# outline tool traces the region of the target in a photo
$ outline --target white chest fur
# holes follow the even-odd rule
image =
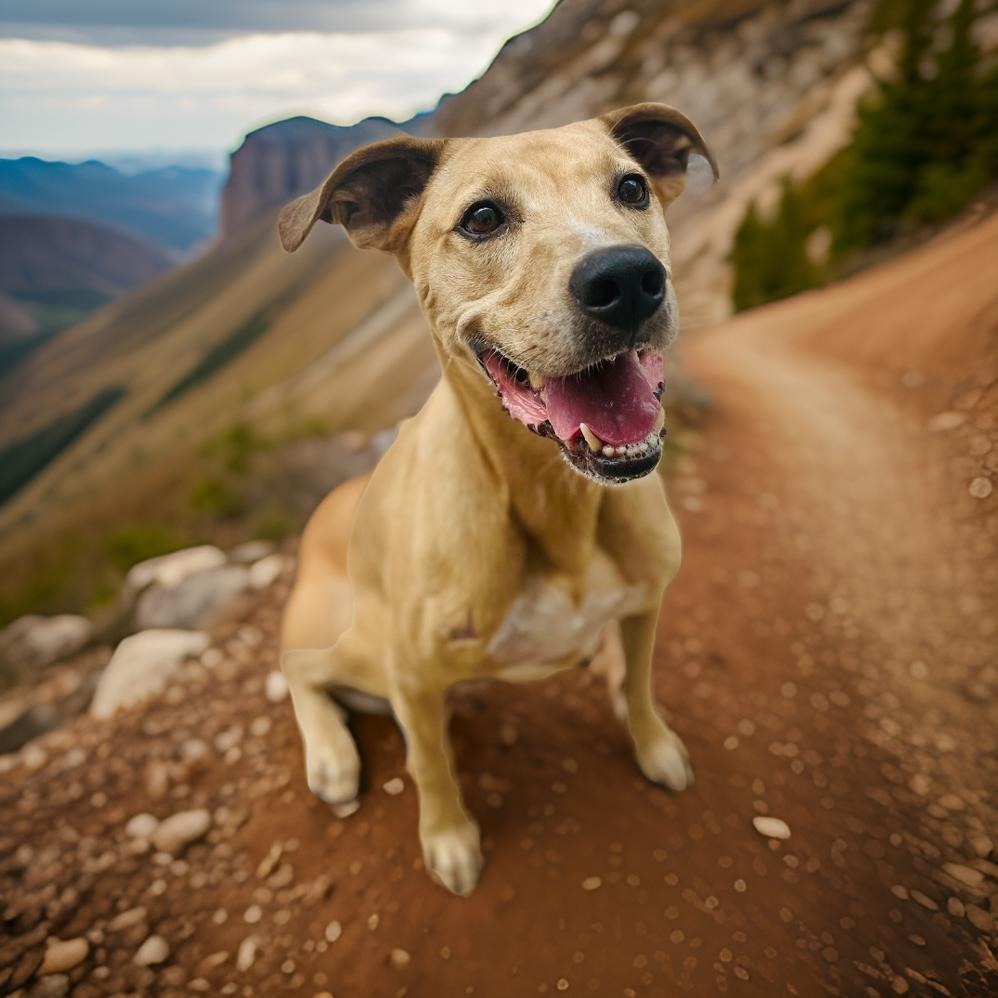
[[[635,612],[643,607],[647,595],[645,586],[620,584],[614,586],[589,588],[579,603],[574,603],[565,590],[538,575],[529,577],[526,587],[517,597],[489,642],[487,652],[496,663],[505,666],[501,674],[507,679],[532,679],[551,670],[543,668],[544,663],[554,663],[574,657],[582,660],[595,651],[602,628],[611,621]]]

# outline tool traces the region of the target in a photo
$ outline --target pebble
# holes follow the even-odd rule
[[[782,820],[774,817],[766,816],[757,816],[752,819],[753,825],[757,832],[765,837],[783,840],[789,839],[791,835],[790,827]]]
[[[594,891],[600,888],[602,884],[602,880],[598,875],[585,878],[582,882],[582,888],[587,891]]]
[[[127,910],[116,915],[108,924],[108,929],[112,931],[120,931],[138,924],[145,920],[147,913],[146,908],[139,906]]]
[[[288,694],[288,687],[286,679],[281,672],[275,670],[268,673],[265,683],[265,695],[268,701],[272,703],[277,703],[283,701]]]
[[[383,785],[383,791],[392,796],[400,795],[404,790],[405,786],[404,781],[398,777],[387,780]]]
[[[181,853],[186,847],[206,834],[211,825],[211,817],[206,808],[188,811],[179,812],[163,820],[158,826],[151,837],[154,844],[158,850],[175,855]]]
[[[65,974],[52,974],[40,979],[31,989],[29,998],[63,998],[68,994],[70,986],[70,977]]]
[[[62,973],[80,964],[87,956],[89,952],[89,943],[85,938],[80,937],[64,940],[52,937],[47,942],[43,961],[38,971],[39,976]]]
[[[977,887],[982,883],[984,878],[982,874],[978,871],[965,865],[952,863],[944,863],[943,867],[946,872],[955,879],[970,887]]]
[[[393,966],[400,968],[409,964],[411,960],[410,954],[405,949],[399,948],[395,948],[391,950],[390,959]]]
[[[325,939],[329,942],[332,943],[336,942],[342,935],[342,927],[339,921],[333,920],[326,925],[324,932]]]
[[[169,946],[165,939],[158,935],[151,935],[141,945],[133,957],[133,961],[137,966],[148,967],[163,963],[169,955]]]
[[[256,957],[258,946],[258,941],[256,936],[249,936],[242,941],[237,952],[236,965],[237,969],[241,972],[247,972],[252,966]]]
[[[969,487],[969,492],[972,497],[978,499],[983,499],[987,498],[992,494],[993,488],[991,481],[987,478],[982,476],[972,480]]]
[[[126,824],[125,829],[126,835],[133,838],[149,838],[159,825],[158,819],[153,815],[147,812],[134,815]]]
[[[247,908],[243,916],[245,921],[249,924],[256,924],[262,919],[262,910],[260,906],[254,904]]]

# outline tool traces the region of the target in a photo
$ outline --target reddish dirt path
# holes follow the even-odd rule
[[[488,864],[478,892],[463,902],[432,886],[420,867],[413,788],[391,796],[382,785],[404,773],[401,737],[387,719],[364,718],[357,726],[366,768],[361,810],[344,821],[307,793],[289,703],[269,704],[262,690],[286,579],[241,628],[219,635],[220,661],[197,665],[158,702],[107,723],[82,722],[31,747],[0,788],[0,990],[49,987],[35,977],[46,937],[89,936],[89,953],[63,982],[75,994],[331,994],[339,998],[582,995],[985,994],[998,990],[993,921],[998,900],[996,710],[998,491],[977,499],[998,476],[998,298],[982,262],[998,257],[998,219],[992,218],[849,284],[747,316],[694,343],[687,360],[716,400],[671,483],[686,545],[684,568],[664,606],[657,673],[661,696],[692,754],[697,786],[675,797],[642,781],[595,677],[581,671],[532,688],[495,687],[460,701],[454,734],[466,800],[483,826]],[[174,862],[127,838],[123,825],[138,811],[164,816],[198,806],[212,811],[210,834]],[[131,958],[150,932],[164,937],[170,954],[159,966],[138,968]],[[751,826],[757,813],[782,817],[793,831],[787,842],[765,840]],[[237,969],[237,952],[250,936],[259,944],[251,966]],[[138,908],[130,927],[115,927],[114,915]]]

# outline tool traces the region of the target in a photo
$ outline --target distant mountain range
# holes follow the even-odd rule
[[[0,159],[0,215],[48,215],[87,219],[102,225],[111,225],[164,248],[179,259],[216,234],[221,175],[204,167],[168,166],[136,173],[125,173],[96,160],[79,163],[52,162],[33,157],[24,157],[17,159]]]

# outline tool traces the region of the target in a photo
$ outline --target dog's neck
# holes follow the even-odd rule
[[[471,365],[441,355],[444,389],[450,391],[461,410],[477,451],[496,479],[498,488],[507,495],[511,515],[551,568],[575,576],[584,570],[593,553],[600,507],[605,488],[573,471],[562,457],[555,441],[537,436],[507,415],[486,378]]]

